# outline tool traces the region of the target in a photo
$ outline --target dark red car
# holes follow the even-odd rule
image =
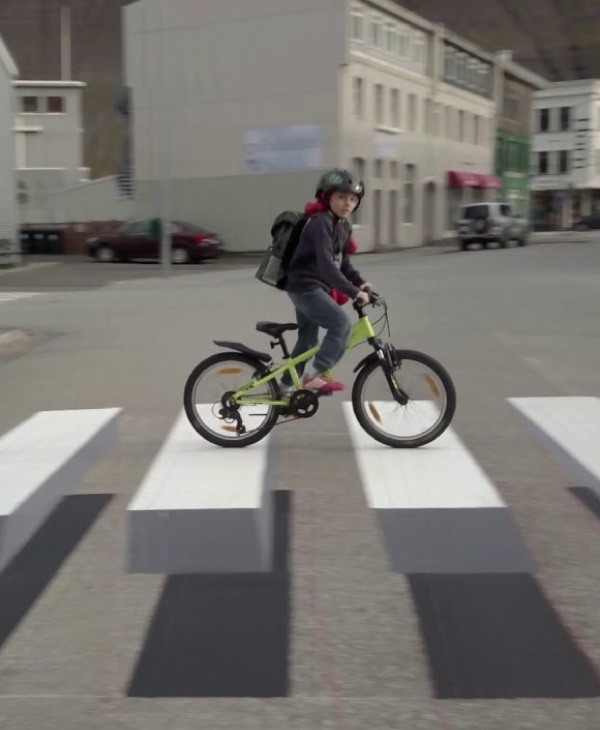
[[[87,249],[90,256],[101,262],[140,260],[160,260],[160,242],[153,237],[151,220],[128,222],[114,232],[87,239]],[[224,243],[218,234],[208,231],[196,225],[179,221],[171,221],[171,261],[176,264],[192,263],[220,257],[225,249]]]

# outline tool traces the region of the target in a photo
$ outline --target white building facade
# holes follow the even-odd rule
[[[24,224],[47,223],[53,218],[49,197],[51,193],[89,179],[89,169],[83,166],[83,144],[82,95],[85,83],[65,80],[51,81],[34,81],[20,80],[15,82],[16,101],[17,105],[14,123],[16,158],[16,171],[21,220]]]
[[[0,37],[0,266],[10,266],[20,262],[20,246],[18,232],[18,212],[15,175],[15,146],[13,130],[13,122],[15,110],[15,99],[13,83],[18,74],[18,70],[6,46]]]
[[[233,250],[263,250],[268,243],[270,223],[283,208],[302,209],[304,202],[313,198],[317,177],[331,166],[352,167],[364,177],[368,195],[354,223],[357,243],[361,251],[417,246],[450,235],[458,206],[464,203],[494,198],[501,183],[493,174],[496,121],[495,83],[497,75],[494,57],[387,0],[360,3],[349,0],[245,0],[241,2],[198,3],[187,0],[142,0],[124,8],[127,83],[131,90],[133,157],[137,215],[163,215],[195,222],[220,232]]]
[[[600,213],[600,80],[582,80],[552,83],[546,88],[535,93],[533,110],[532,179],[534,222],[539,226],[569,228],[584,216]]]

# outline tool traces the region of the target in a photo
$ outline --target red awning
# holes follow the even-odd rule
[[[448,171],[448,184],[452,187],[480,187],[481,183],[479,177],[476,173],[457,171]]]
[[[493,175],[483,174],[479,174],[478,176],[480,179],[480,187],[490,189],[502,189],[502,183],[501,179]]]

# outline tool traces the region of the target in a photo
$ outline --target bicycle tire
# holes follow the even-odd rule
[[[352,391],[352,404],[355,416],[365,432],[377,441],[393,448],[417,448],[436,440],[448,427],[452,421],[456,410],[456,393],[454,384],[447,370],[434,358],[424,353],[412,350],[401,350],[395,349],[395,356],[398,362],[409,360],[423,364],[430,368],[440,380],[444,388],[446,396],[446,408],[440,421],[434,428],[422,435],[411,438],[394,437],[381,432],[373,426],[364,409],[364,402],[362,398],[362,393],[368,378],[374,370],[381,367],[381,363],[378,359],[367,362],[356,377]]]
[[[188,420],[195,431],[212,444],[225,448],[240,448],[252,445],[265,438],[276,424],[279,414],[279,406],[269,406],[271,410],[268,416],[260,427],[250,435],[246,436],[242,435],[235,439],[231,438],[221,437],[206,428],[197,415],[193,402],[194,387],[200,376],[208,369],[218,363],[235,361],[250,365],[258,372],[264,370],[264,364],[259,360],[249,355],[226,351],[209,357],[198,364],[192,371],[186,381],[183,398],[184,407]],[[271,397],[276,400],[278,396],[275,381],[269,381],[266,385],[269,389]]]

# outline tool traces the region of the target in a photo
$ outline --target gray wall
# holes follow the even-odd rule
[[[15,151],[13,130],[14,108],[14,98],[12,80],[0,57],[0,265],[17,263],[16,252],[18,245],[17,230],[18,226],[15,178]]]
[[[110,176],[83,183],[51,193],[48,200],[52,223],[80,223],[94,221],[124,221],[132,217],[132,204],[131,200],[119,198],[116,177]]]
[[[216,228],[235,250],[261,250],[268,242],[270,223],[281,208],[301,206],[314,192],[315,183],[322,169],[338,162],[338,70],[347,58],[347,0],[253,0],[192,3],[185,0],[144,0],[125,8],[127,84],[132,87],[133,132],[137,206],[136,214],[161,213],[160,180],[168,180],[173,215]],[[250,172],[246,160],[250,153],[244,142],[248,130],[314,124],[320,129],[322,142],[320,159],[302,158],[298,169],[281,172]]]
[[[302,210],[306,201],[313,200],[318,177],[322,170],[295,173],[274,173],[270,175],[252,175],[233,177],[198,178],[185,180],[175,180],[170,184],[172,204],[171,209],[173,218],[195,223],[219,233],[224,237],[230,251],[263,251],[270,244],[270,226],[277,214],[285,209]],[[137,184],[136,189],[139,195],[135,209],[135,216],[150,216],[156,211],[155,201],[160,200],[161,186],[155,183],[143,182]]]

